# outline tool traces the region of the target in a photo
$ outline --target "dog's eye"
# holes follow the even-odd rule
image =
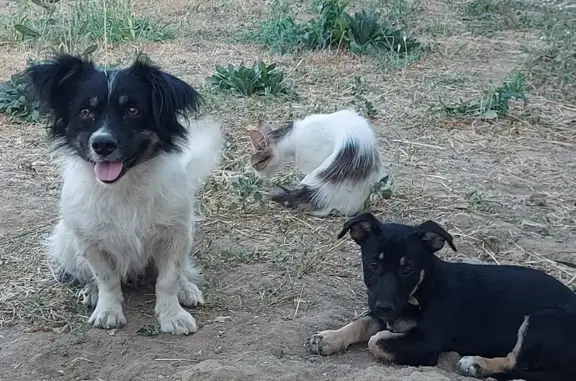
[[[405,276],[409,276],[413,274],[414,273],[414,269],[410,266],[404,266],[402,269],[402,274]]]
[[[127,111],[127,115],[133,117],[139,115],[140,112],[139,109],[138,109],[134,107],[129,107]]]
[[[369,269],[372,271],[378,271],[379,269],[379,264],[376,262],[371,262],[369,265]]]
[[[79,115],[80,118],[85,120],[90,118],[92,114],[90,110],[86,108],[84,108],[80,110]]]

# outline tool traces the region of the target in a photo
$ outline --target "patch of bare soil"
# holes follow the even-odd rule
[[[258,59],[277,63],[297,85],[300,100],[242,98],[206,91],[207,110],[222,120],[228,146],[222,166],[209,180],[199,202],[203,218],[197,235],[196,254],[208,280],[203,287],[208,304],[192,311],[200,326],[197,333],[188,337],[144,334],[153,322],[154,291],[148,284],[135,289],[125,287],[127,327],[107,332],[86,326],[88,313],[79,303],[74,290],[58,283],[45,259],[42,242],[57,220],[60,181],[57,167],[52,163],[42,126],[17,124],[0,117],[0,380],[72,380],[275,381],[317,380],[334,381],[432,381],[467,380],[453,372],[458,354],[446,354],[438,367],[400,367],[374,361],[364,344],[353,347],[342,354],[323,358],[307,353],[304,340],[316,331],[341,326],[366,308],[357,249],[349,240],[335,240],[344,218],[319,219],[290,212],[246,196],[237,185],[237,178],[250,178],[248,166],[249,144],[243,128],[263,116],[276,123],[311,113],[351,106],[355,99],[350,89],[354,76],[360,76],[379,114],[374,126],[382,145],[382,153],[389,162],[394,183],[392,199],[374,198],[371,209],[383,219],[411,223],[434,219],[454,234],[458,253],[443,252],[445,259],[478,259],[492,263],[517,263],[542,269],[573,287],[576,276],[575,270],[553,260],[573,261],[576,232],[576,110],[573,105],[531,94],[528,109],[514,112],[512,117],[497,121],[484,121],[473,118],[448,118],[439,110],[439,98],[448,103],[481,96],[482,91],[522,65],[530,48],[539,44],[536,31],[505,31],[490,37],[467,34],[456,5],[450,1],[423,1],[417,29],[435,48],[415,63],[386,67],[375,59],[331,51],[275,56],[254,45],[234,43],[230,36],[265,17],[266,1],[235,1],[236,15],[224,1],[141,1],[137,9],[145,14],[182,21],[183,38],[161,43],[139,42],[98,50],[96,60],[106,62],[125,61],[127,52],[141,50],[166,69],[200,88],[217,65],[248,63]],[[23,68],[28,50],[10,43],[0,53],[0,79]]]

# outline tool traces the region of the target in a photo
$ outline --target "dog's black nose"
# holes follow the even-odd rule
[[[378,312],[384,314],[388,314],[394,311],[394,305],[391,303],[377,301],[375,305],[376,308]]]
[[[101,135],[95,137],[92,141],[91,146],[95,153],[99,155],[105,156],[110,154],[116,150],[118,145],[117,140],[113,136],[109,135]]]

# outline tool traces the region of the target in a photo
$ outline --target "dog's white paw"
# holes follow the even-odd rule
[[[127,321],[123,313],[122,306],[120,303],[103,303],[101,300],[97,305],[88,322],[97,328],[103,328],[108,329],[117,328],[125,325]]]
[[[457,368],[460,373],[465,376],[474,377],[478,377],[478,372],[480,367],[476,360],[476,356],[465,356],[461,358],[457,364]]]
[[[81,303],[86,306],[93,307],[97,305],[98,301],[98,290],[96,285],[92,283],[87,283],[78,293],[78,295],[81,299]]]
[[[158,320],[160,324],[161,331],[166,333],[170,333],[174,335],[187,335],[193,333],[197,331],[197,327],[195,319],[193,318],[191,314],[178,305],[178,309],[175,308],[173,312],[167,313],[160,313],[158,316]]]
[[[203,294],[196,284],[182,278],[179,285],[178,298],[179,303],[185,306],[189,307],[193,307],[199,305],[203,305],[204,301]]]

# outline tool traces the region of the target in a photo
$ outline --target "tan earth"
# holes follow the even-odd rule
[[[197,236],[196,255],[206,274],[206,306],[192,311],[201,326],[196,334],[186,337],[154,335],[153,290],[149,284],[125,289],[128,325],[113,332],[91,328],[85,323],[90,312],[80,305],[73,289],[56,282],[44,254],[42,242],[58,220],[59,170],[51,160],[43,125],[19,124],[0,115],[0,381],[72,380],[289,381],[430,381],[467,380],[453,372],[458,354],[446,354],[438,367],[400,367],[375,361],[364,345],[354,346],[342,354],[324,358],[307,353],[304,340],[317,330],[340,327],[365,309],[365,292],[361,277],[358,250],[350,240],[335,240],[345,218],[318,219],[254,200],[254,193],[272,188],[271,184],[258,182],[248,168],[249,143],[245,127],[264,117],[276,124],[313,113],[365,104],[353,92],[354,76],[361,76],[366,97],[379,112],[373,123],[394,181],[390,200],[374,194],[370,208],[383,219],[415,224],[433,218],[454,235],[458,253],[443,251],[442,257],[453,260],[480,260],[492,263],[517,263],[542,269],[573,287],[576,276],[574,254],[576,243],[576,116],[574,88],[558,86],[559,75],[534,61],[550,44],[540,39],[542,27],[527,26],[501,9],[495,31],[488,20],[478,20],[467,13],[467,2],[444,0],[421,0],[410,10],[402,0],[351,2],[355,9],[377,6],[383,11],[405,13],[407,28],[431,49],[418,60],[369,58],[335,50],[276,55],[252,43],[238,43],[238,33],[252,28],[269,16],[265,0],[146,0],[138,3],[135,14],[179,25],[176,40],[100,45],[94,56],[98,63],[128,63],[135,50],[145,51],[158,65],[195,85],[206,96],[205,110],[221,119],[228,143],[223,163],[207,182],[199,203],[202,219]],[[234,96],[207,90],[206,80],[218,65],[249,63],[259,60],[277,63],[300,94],[298,100]],[[497,86],[517,68],[525,72],[529,105],[513,104],[509,118],[486,120],[470,116],[447,116],[440,105],[481,98],[484,91]],[[0,35],[0,78],[6,79],[24,67],[33,50],[29,44],[15,40],[6,27]],[[2,0],[0,4],[3,26],[12,20],[20,2]],[[567,25],[576,25],[571,9],[565,7],[561,15],[573,18]],[[309,19],[304,2],[297,19]],[[297,176],[287,171],[282,180],[296,181]],[[566,71],[576,65],[566,61]]]

